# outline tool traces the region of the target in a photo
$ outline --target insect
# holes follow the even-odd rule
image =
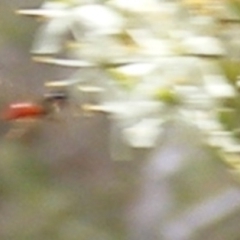
[[[17,102],[19,103],[14,103],[9,105],[4,111],[2,114],[1,118],[4,120],[10,121],[25,118],[34,118],[42,116],[46,114],[44,107],[38,104],[30,102]]]
[[[19,138],[26,134],[32,128],[36,127],[36,121],[47,117],[53,114],[63,108],[68,98],[66,92],[51,92],[44,95],[42,99],[36,102],[32,101],[18,102],[9,104],[0,114],[0,120],[13,123],[10,129],[6,134],[6,138]]]
[[[43,117],[48,115],[58,108],[58,109],[63,106],[63,105],[66,101],[67,97],[65,93],[53,92],[54,93],[49,93],[44,96],[43,100],[42,100],[38,102],[30,102],[32,101],[22,102],[12,103],[5,108],[1,114],[1,118],[2,120],[11,121],[22,119],[34,119]]]

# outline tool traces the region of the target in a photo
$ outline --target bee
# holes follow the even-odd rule
[[[26,101],[28,102],[20,102],[12,103],[5,108],[1,114],[1,118],[2,120],[11,121],[22,119],[31,119],[40,118],[46,116],[50,114],[55,110],[61,108],[66,101],[67,97],[66,93],[58,92],[51,92],[53,93],[49,93],[45,94],[43,100],[36,102]]]
[[[13,123],[13,127],[9,130],[6,136],[8,138],[17,138],[21,137],[27,133],[32,127],[34,127],[37,120],[40,120],[50,116],[56,112],[62,109],[66,103],[68,98],[66,92],[51,92],[46,94],[45,94],[41,100],[35,102],[33,101],[28,101],[11,103],[3,109],[3,110],[0,114],[0,118],[2,121],[9,122]]]

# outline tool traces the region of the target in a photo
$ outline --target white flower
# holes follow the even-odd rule
[[[181,14],[182,9],[180,3],[168,3],[155,0],[113,0],[103,3],[87,2],[83,0],[76,0],[71,3],[45,2],[39,10],[26,10],[19,13],[35,16],[43,16],[44,20],[37,33],[31,51],[36,54],[53,54],[53,58],[36,58],[42,62],[75,68],[76,72],[67,79],[60,82],[46,83],[47,87],[65,87],[70,93],[74,102],[79,102],[86,111],[100,111],[108,113],[112,120],[113,128],[112,136],[116,135],[116,143],[119,138],[126,144],[135,148],[153,148],[161,134],[162,124],[172,118],[182,119],[198,127],[206,135],[210,142],[214,142],[219,133],[223,133],[221,137],[221,146],[226,149],[238,145],[227,139],[231,139],[217,118],[216,112],[221,104],[221,100],[225,98],[234,98],[237,94],[224,74],[213,59],[228,55],[236,49],[239,44],[236,32],[227,49],[220,39],[214,35],[218,29],[214,16],[195,16]],[[65,55],[66,59],[59,59],[55,56],[59,54]],[[225,35],[231,36],[232,32],[225,31]],[[69,45],[69,33],[73,38]]]

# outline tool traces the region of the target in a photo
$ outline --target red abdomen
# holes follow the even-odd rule
[[[25,118],[36,118],[40,117],[45,114],[45,109],[40,105],[32,103],[26,102],[20,102],[22,103],[17,103],[11,104],[5,109],[1,115],[1,118],[4,120],[15,120]]]

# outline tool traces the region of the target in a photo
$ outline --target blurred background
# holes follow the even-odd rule
[[[89,118],[74,118],[66,109],[58,115],[58,119],[40,121],[22,139],[8,139],[4,137],[13,124],[1,122],[0,131],[1,136],[0,145],[0,240],[36,240],[40,239],[53,240],[137,240],[168,240],[207,239],[215,240],[224,239],[235,240],[240,239],[239,225],[240,215],[240,194],[238,181],[229,173],[229,169],[214,150],[203,144],[198,131],[178,121],[170,122],[166,128],[164,141],[152,152],[136,151],[132,161],[114,162],[109,157],[109,120],[102,114]],[[44,92],[44,81],[67,77],[71,70],[33,63],[29,52],[38,23],[30,19],[16,15],[15,11],[20,8],[38,7],[42,0],[1,0],[0,7],[1,20],[0,25],[0,108],[11,102],[39,99]]]

